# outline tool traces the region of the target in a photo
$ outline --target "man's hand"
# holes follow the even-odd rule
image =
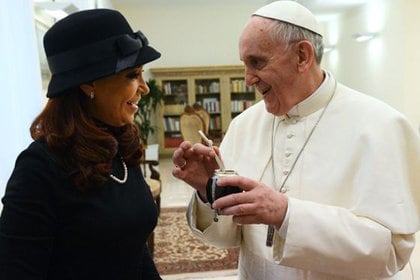
[[[213,208],[219,209],[219,214],[224,215],[232,215],[235,222],[239,224],[264,224],[271,225],[278,229],[279,229],[283,222],[288,206],[288,200],[287,196],[260,182],[241,176],[230,176],[217,179],[217,186],[237,186],[243,189],[246,192],[232,194],[218,199],[213,203]]]
[[[214,174],[214,170],[218,168],[215,158],[216,153],[220,153],[217,147],[213,147],[213,149],[198,143],[193,145],[189,141],[185,141],[180,144],[180,146],[174,151],[172,159],[175,167],[172,171],[173,176],[186,182],[198,191],[203,199],[206,200],[206,186],[208,179]]]

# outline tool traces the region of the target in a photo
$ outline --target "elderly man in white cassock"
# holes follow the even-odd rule
[[[247,85],[256,87],[264,99],[245,111],[231,122],[220,148],[183,142],[173,154],[173,174],[196,189],[188,208],[187,217],[193,233],[209,243],[221,247],[240,246],[239,279],[265,280],[292,279],[403,279],[403,269],[409,270],[409,259],[415,244],[415,234],[419,229],[420,187],[420,141],[417,133],[402,114],[380,101],[342,85],[327,71],[320,67],[323,51],[322,34],[315,18],[311,12],[294,1],[277,1],[262,7],[253,14],[243,31],[239,42],[240,57],[244,64]],[[222,176],[225,168],[236,170],[237,176]],[[229,194],[227,186],[238,186],[241,192]],[[208,180],[217,169],[217,180]]]

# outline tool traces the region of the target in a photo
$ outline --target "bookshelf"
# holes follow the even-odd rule
[[[253,87],[249,87],[247,86],[243,77],[234,77],[230,79],[230,84],[231,106],[231,117],[232,119],[243,111],[251,106],[255,103],[256,98],[255,91]]]
[[[158,144],[168,147],[174,147],[178,146],[182,142],[180,141],[181,135],[179,125],[180,122],[179,117],[182,112],[185,105],[188,104],[188,79],[166,79],[157,83],[160,83],[164,92],[163,102],[164,102],[163,118],[163,122],[162,126],[158,126],[161,131],[163,127],[164,134],[163,139],[163,143]]]
[[[209,129],[209,137],[218,145],[227,129],[231,120],[241,112],[256,102],[260,97],[255,94],[254,88],[246,87],[244,79],[244,66],[231,66],[183,67],[153,68],[149,70],[156,81],[162,88],[164,92],[163,104],[157,110],[157,120],[159,144],[159,151],[161,155],[170,155],[183,140],[179,128],[179,117],[183,113],[185,105],[192,105],[197,102],[204,107],[209,113],[211,118]]]
[[[221,95],[220,78],[211,78],[205,79],[200,78],[194,80],[195,86],[195,102],[201,105],[210,115],[209,133],[209,137],[213,139],[221,139],[222,135],[221,114]]]

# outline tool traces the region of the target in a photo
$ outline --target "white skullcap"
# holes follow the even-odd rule
[[[277,20],[289,23],[309,30],[322,36],[319,25],[314,15],[305,7],[294,1],[276,1],[269,4],[258,9],[258,10],[252,14],[256,15]]]

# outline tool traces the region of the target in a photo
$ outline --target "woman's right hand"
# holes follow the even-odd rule
[[[173,176],[184,181],[197,190],[200,194],[201,198],[206,199],[206,185],[208,180],[213,174],[218,167],[215,157],[216,153],[219,155],[219,151],[217,147],[211,148],[199,143],[193,145],[188,141],[183,141],[174,152],[172,159],[175,167],[172,171]]]

